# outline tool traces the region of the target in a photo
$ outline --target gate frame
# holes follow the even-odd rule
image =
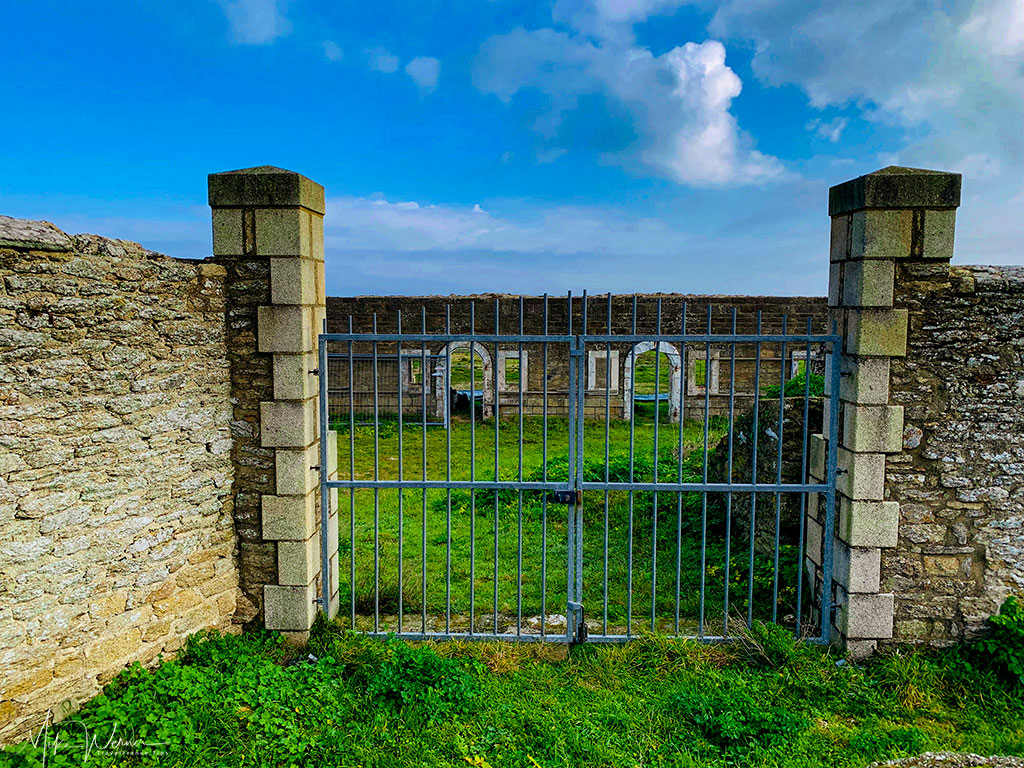
[[[399,631],[391,634],[408,640],[459,639],[613,643],[631,640],[632,616],[627,619],[627,634],[588,635],[583,602],[583,492],[590,490],[652,491],[656,493],[702,492],[706,503],[708,492],[731,493],[802,493],[799,547],[800,591],[808,557],[806,537],[810,512],[808,494],[825,494],[819,636],[801,638],[809,643],[828,644],[831,640],[833,606],[832,585],[832,557],[836,494],[840,366],[831,363],[840,355],[842,339],[832,318],[830,334],[811,333],[795,334],[781,333],[727,334],[711,333],[711,305],[708,309],[708,333],[687,333],[685,320],[680,334],[660,333],[661,301],[658,302],[659,331],[654,334],[635,333],[635,296],[633,334],[587,334],[587,293],[583,292],[583,327],[575,334],[571,326],[573,296],[568,294],[570,325],[567,334],[537,335],[512,334],[392,333],[326,333],[326,320],[318,341],[320,401],[320,435],[328,435],[328,343],[376,342],[443,343],[448,350],[454,342],[463,342],[474,351],[476,344],[567,344],[569,349],[568,446],[569,469],[567,483],[510,481],[396,480],[332,480],[321,472],[321,552],[323,573],[329,573],[330,548],[327,519],[329,493],[334,489],[486,489],[539,490],[563,496],[567,503],[567,579],[566,634],[507,634],[474,632],[472,618],[469,632],[415,632],[402,632],[399,612]],[[710,357],[711,344],[732,346],[741,343],[775,343],[781,344],[780,365],[784,382],[786,344],[830,344],[831,351],[825,353],[827,388],[824,409],[827,450],[824,481],[812,483],[807,422],[808,398],[804,399],[804,441],[802,459],[803,483],[781,483],[781,439],[776,483],[758,483],[755,471],[752,483],[732,483],[709,483],[705,463],[704,483],[660,483],[655,475],[651,483],[615,483],[584,480],[583,470],[586,375],[584,364],[588,344],[608,348],[611,343],[647,344],[660,351],[662,344],[674,346],[683,358],[687,344],[704,344]],[[728,640],[731,635],[704,634],[704,576],[702,572],[700,630],[697,636],[674,635],[679,638],[713,642]],[[330,604],[330,579],[323,579],[323,595],[317,600],[322,608]],[[328,466],[327,440],[320,441],[321,467]],[[782,386],[779,397],[780,423],[783,417],[785,393]],[[679,423],[683,424],[683,388],[680,384]],[[707,451],[708,409],[705,405],[705,456]],[[656,558],[652,571],[652,590],[657,577]],[[496,397],[493,415],[497,424],[499,416]],[[629,389],[633,406],[635,386]],[[707,404],[710,392],[705,388],[704,399]],[[730,404],[730,429],[734,422]],[[733,332],[737,313],[733,308]],[[776,575],[778,571],[778,551],[776,547]],[[659,421],[655,418],[655,441]],[[798,615],[796,634],[801,629]],[[376,630],[370,636],[384,636]],[[702,568],[706,544],[702,548]],[[755,395],[755,432],[757,400]]]

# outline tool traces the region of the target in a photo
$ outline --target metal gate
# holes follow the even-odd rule
[[[712,640],[726,639],[757,619],[782,623],[810,642],[828,642],[831,612],[831,535],[835,506],[838,367],[826,364],[840,337],[819,318],[806,317],[805,328],[792,329],[788,317],[708,306],[694,328],[695,309],[684,302],[671,319],[662,316],[662,300],[640,313],[636,297],[587,297],[495,299],[484,324],[477,318],[478,300],[445,307],[443,318],[421,310],[413,332],[399,310],[382,331],[378,315],[343,319],[344,332],[319,335],[320,433],[337,435],[338,477],[321,476],[322,503],[338,493],[340,617],[356,631],[415,639],[490,639],[563,642],[620,642],[648,633]],[[465,414],[455,412],[455,377],[470,388]],[[322,550],[326,574],[330,547],[325,535]],[[322,441],[322,467],[328,466],[327,441]],[[330,579],[324,579],[323,605],[328,604]]]

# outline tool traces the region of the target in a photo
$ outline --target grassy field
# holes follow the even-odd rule
[[[47,766],[134,766],[239,768],[243,766],[401,768],[412,766],[511,768],[748,766],[752,768],[860,768],[873,761],[939,750],[1024,755],[1024,691],[957,649],[941,652],[904,649],[884,652],[861,668],[817,648],[794,646],[784,633],[755,625],[755,633],[726,646],[648,638],[623,646],[579,646],[566,659],[555,657],[564,647],[491,643],[451,643],[418,647],[351,636],[330,625],[316,625],[308,648],[314,660],[285,648],[277,636],[260,633],[192,642],[180,657],[149,672],[136,667],[124,673],[73,718],[50,730],[45,754],[40,736],[0,752],[0,768]]]
[[[540,491],[390,490],[339,492],[342,614],[350,617],[354,595],[357,628],[372,628],[375,613],[381,630],[397,630],[400,614],[404,631],[420,631],[426,612],[428,629],[469,629],[471,608],[474,631],[506,631],[533,618],[534,631],[539,630],[538,614],[566,614],[566,556],[568,507],[548,502]],[[703,528],[701,494],[591,492],[583,494],[583,593],[591,632],[649,629],[676,632],[686,634],[698,632]],[[525,417],[520,438],[518,419],[502,420],[498,432],[498,462],[495,470],[495,423],[454,419],[451,430],[385,420],[378,428],[337,424],[340,477],[399,479],[445,480],[449,475],[449,439],[451,480],[541,480],[545,479],[544,422],[540,417]],[[651,480],[655,460],[653,420],[638,419],[633,426],[621,420],[608,423],[609,457],[605,463],[605,422],[588,422],[584,429],[584,465],[587,480],[625,481],[630,477],[629,444],[633,443],[633,480]],[[720,525],[707,527],[704,567],[706,632],[716,635],[724,625],[726,542]],[[746,617],[751,583],[747,539],[733,534],[729,561],[730,615]],[[568,425],[564,418],[547,419],[547,480],[566,481]],[[758,552],[753,573],[754,617],[771,618],[775,580],[772,557]],[[683,424],[683,480],[700,480],[705,428],[700,422]],[[798,571],[792,542],[783,542],[777,611],[780,618],[792,613]],[[659,478],[673,480],[679,476],[679,425],[661,424],[658,433]],[[713,447],[724,431],[717,421],[709,427],[708,443]],[[725,501],[711,494],[709,504],[720,509]]]

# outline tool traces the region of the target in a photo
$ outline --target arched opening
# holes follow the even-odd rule
[[[456,341],[440,351],[435,376],[439,384],[436,388],[437,417],[448,425],[450,416],[458,414],[468,417],[489,418],[493,415],[494,391],[492,359],[484,345],[476,342]]]
[[[637,343],[627,357],[624,369],[624,389],[623,418],[653,421],[656,414],[661,421],[677,422],[680,416],[681,361],[678,349],[664,342],[648,342]]]

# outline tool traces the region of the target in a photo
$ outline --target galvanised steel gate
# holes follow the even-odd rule
[[[344,318],[345,332],[320,335],[321,435],[335,430],[338,446],[338,477],[322,477],[322,498],[338,493],[341,618],[353,628],[378,636],[392,634],[409,639],[492,639],[564,642],[620,642],[648,632],[708,640],[726,639],[755,620],[778,621],[811,642],[828,642],[831,611],[831,534],[835,511],[836,439],[839,371],[827,361],[840,340],[834,329],[823,333],[824,319],[806,316],[803,329],[793,328],[787,315],[681,303],[665,318],[661,301],[639,312],[636,297],[584,297],[496,299],[478,315],[479,300],[445,307],[444,317],[415,316],[415,330],[398,310],[383,331],[379,316]],[[464,413],[456,412],[457,392],[463,393]]]

